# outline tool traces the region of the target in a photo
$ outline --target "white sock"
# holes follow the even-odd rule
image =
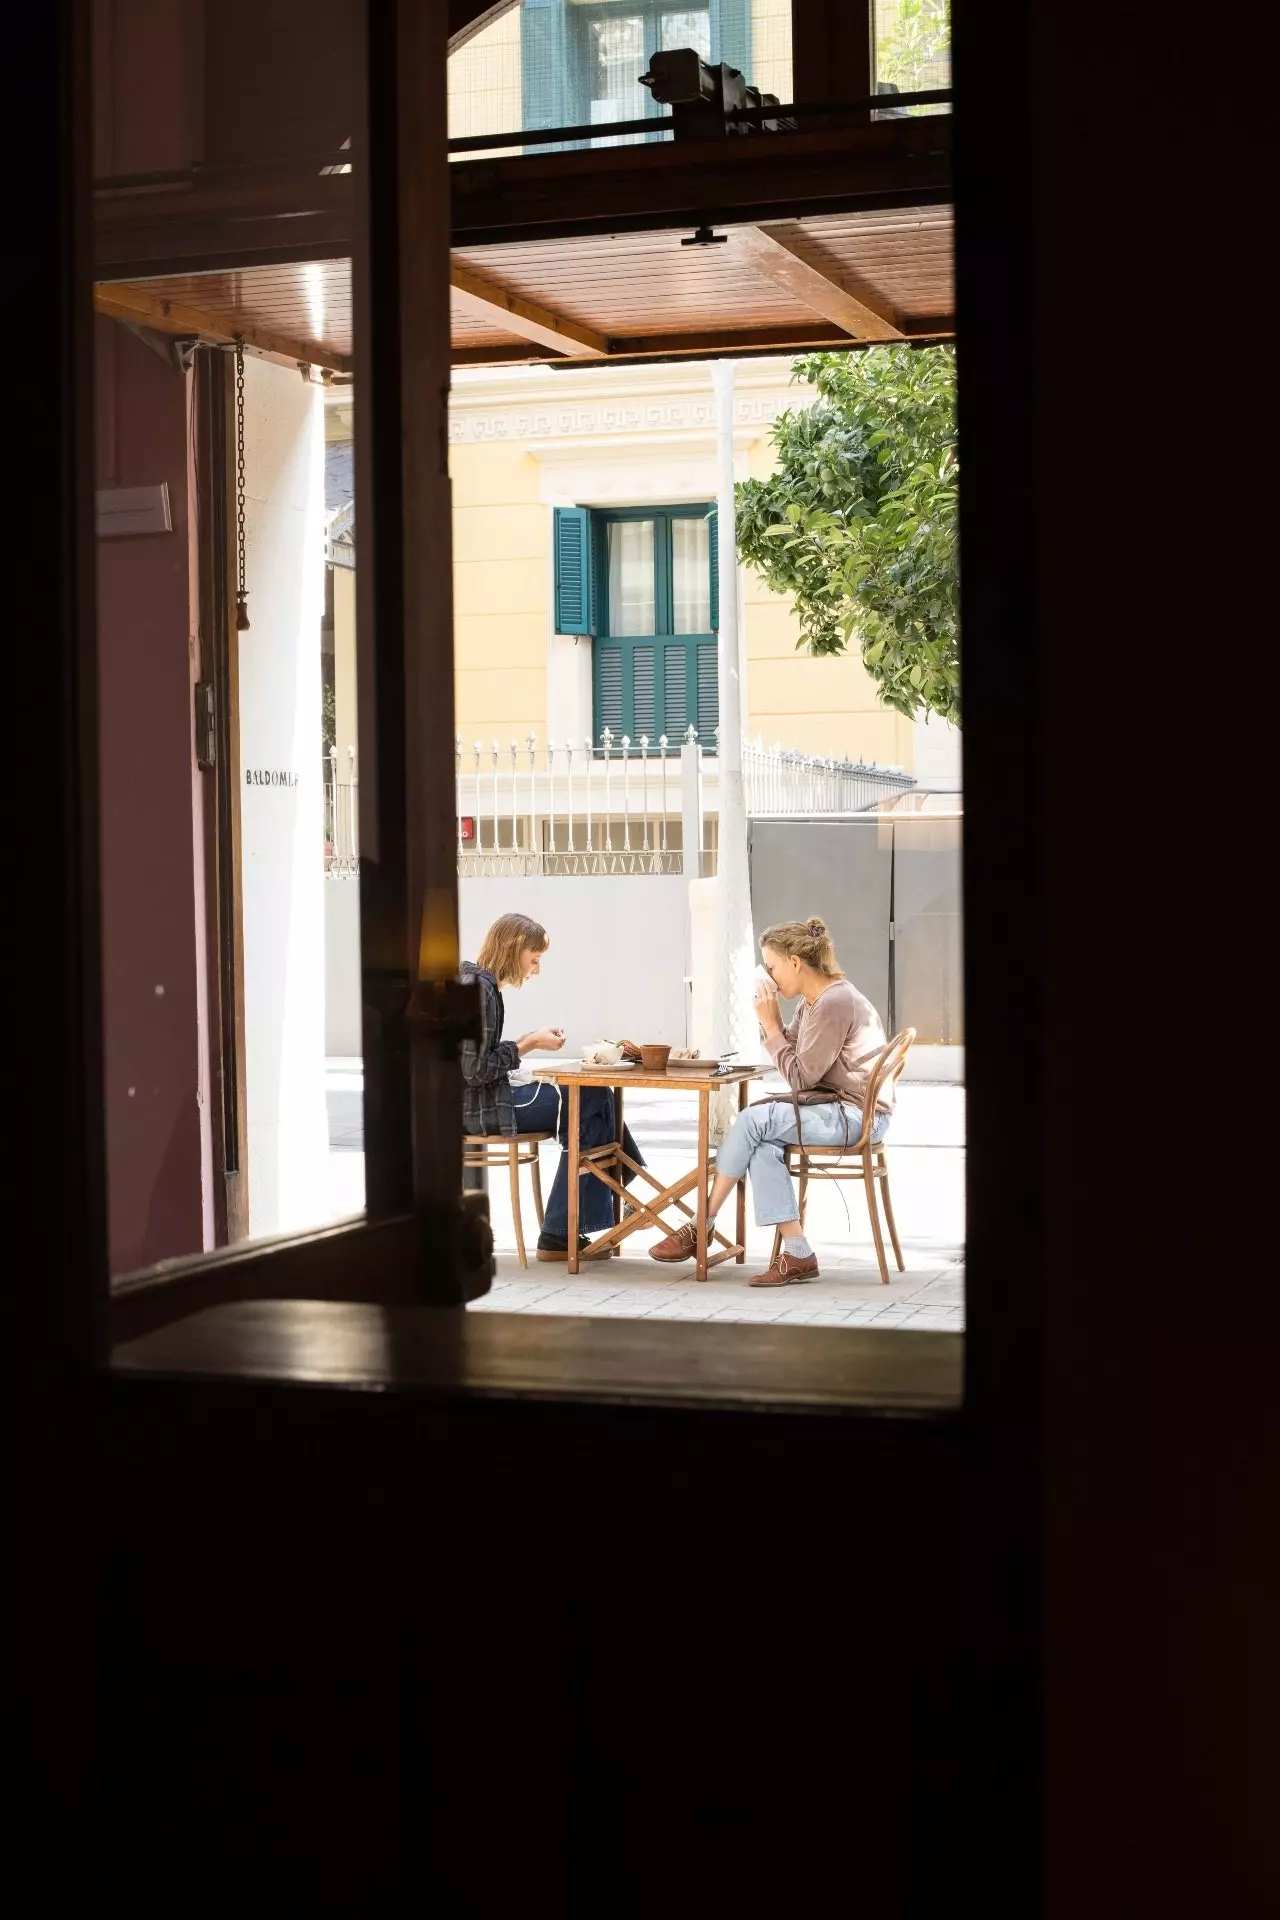
[[[789,1257],[798,1259],[809,1258],[813,1256],[813,1249],[805,1236],[802,1234],[794,1238],[783,1240],[782,1247]]]

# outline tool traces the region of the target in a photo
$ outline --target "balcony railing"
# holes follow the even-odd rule
[[[720,762],[691,729],[683,742],[604,733],[598,741],[540,743],[532,731],[522,741],[455,743],[457,853],[459,874],[525,875],[714,873],[720,797]],[[742,767],[746,810],[750,817],[855,815],[911,790],[916,782],[901,769],[803,753],[757,742],[743,742]],[[359,867],[358,784],[353,764],[342,779],[335,750],[325,762],[325,866],[330,876],[354,875]]]

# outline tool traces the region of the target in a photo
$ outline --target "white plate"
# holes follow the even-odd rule
[[[603,1065],[585,1065],[581,1059],[562,1059],[557,1058],[539,1061],[529,1069],[534,1073],[562,1071],[610,1073],[633,1070],[637,1063],[626,1061]]]

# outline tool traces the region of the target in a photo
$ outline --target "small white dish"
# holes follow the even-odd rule
[[[557,1057],[538,1061],[532,1068],[533,1073],[550,1073],[558,1071],[601,1073],[600,1074],[634,1070],[636,1063],[627,1061],[605,1064],[585,1063],[579,1058],[561,1059]]]

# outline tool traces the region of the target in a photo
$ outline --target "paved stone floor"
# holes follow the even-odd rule
[[[887,1146],[894,1203],[907,1268],[899,1275],[890,1260],[890,1285],[880,1283],[861,1184],[817,1185],[811,1189],[808,1234],[818,1253],[822,1273],[815,1283],[775,1290],[750,1290],[746,1278],[766,1266],[773,1234],[748,1223],[748,1263],[720,1266],[699,1286],[689,1269],[657,1266],[644,1251],[656,1236],[644,1230],[625,1242],[622,1257],[586,1264],[579,1274],[533,1260],[536,1224],[527,1172],[522,1175],[523,1217],[531,1261],[526,1271],[518,1266],[506,1178],[492,1180],[490,1198],[499,1270],[493,1290],[470,1310],[490,1311],[909,1327],[920,1330],[961,1330],[964,1323],[964,1093],[961,1087],[918,1082],[903,1085]],[[636,1088],[627,1098],[627,1118],[648,1162],[663,1181],[695,1163],[695,1102],[692,1096]],[[330,1134],[329,1193],[334,1218],[363,1206],[359,1062],[329,1063]],[[548,1191],[556,1162],[554,1150],[543,1147],[543,1185]]]

